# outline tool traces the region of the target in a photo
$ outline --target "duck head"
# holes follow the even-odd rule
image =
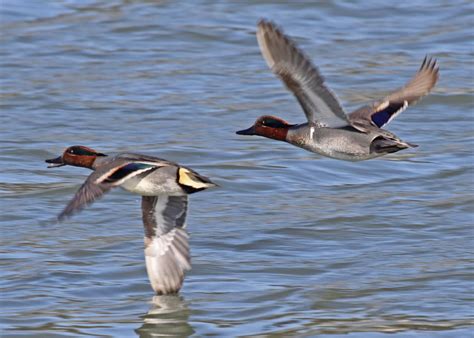
[[[44,161],[49,164],[48,168],[58,167],[68,165],[88,168],[92,169],[95,161],[97,157],[104,157],[108,155],[100,153],[90,148],[83,146],[71,146],[66,149],[60,157],[49,159]]]
[[[256,121],[253,126],[247,129],[241,130],[236,132],[236,134],[241,135],[257,135],[277,140],[285,141],[287,136],[288,130],[292,125],[286,121],[280,118],[273,116],[260,116]]]

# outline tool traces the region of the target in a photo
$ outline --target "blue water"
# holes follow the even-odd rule
[[[471,337],[474,328],[473,285],[474,91],[473,4],[469,1],[352,2],[337,1],[273,3],[265,1],[51,1],[5,1],[0,2],[0,198],[1,212],[0,328],[2,337],[74,337],[86,335],[106,337],[167,336],[378,337],[392,332],[391,337]],[[398,117],[387,127],[401,138],[421,146],[367,162],[351,163],[325,158],[274,140],[234,135],[236,130],[247,128],[261,114],[274,114],[296,124],[306,120],[295,99],[269,70],[261,57],[255,38],[256,23],[261,16],[274,20],[310,55],[348,111],[376,99],[402,85],[415,73],[426,53],[438,58],[441,77],[433,93]],[[144,267],[140,198],[117,189],[72,219],[59,224],[54,219],[87,176],[87,169],[67,167],[47,170],[44,160],[59,155],[65,147],[79,143],[107,153],[127,151],[151,154],[187,165],[216,181],[222,187],[192,195],[188,219],[193,267],[179,296],[153,296]]]

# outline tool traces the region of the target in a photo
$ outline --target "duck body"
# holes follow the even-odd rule
[[[111,157],[98,158],[94,166],[94,170],[99,168],[101,173],[111,173],[115,180],[129,175],[131,176],[121,182],[119,186],[129,192],[143,196],[155,196],[163,194],[179,196],[188,194],[190,190],[179,184],[179,170],[190,172],[193,170],[162,159],[155,157],[132,153],[122,153]],[[135,172],[140,172],[135,175],[130,175]]]
[[[138,195],[145,196],[156,196],[164,194],[173,196],[186,195],[187,193],[177,183],[173,178],[178,176],[178,168],[174,167],[161,167],[163,168],[158,168],[148,175],[144,174],[134,177],[122,183],[121,188]]]
[[[212,187],[217,186],[212,181],[189,168],[157,157],[132,153],[123,153],[112,157],[83,146],[73,146],[66,149],[61,156],[46,161],[52,167],[68,165],[89,168],[93,171],[79,189],[73,198],[59,215],[58,219],[63,220],[92,203],[114,187],[120,187],[132,193],[142,195],[142,217],[145,233],[145,259],[148,276],[153,289],[158,294],[173,294],[178,293],[183,283],[185,272],[191,269],[191,262],[188,235],[185,229],[188,204],[188,195]]]
[[[324,156],[337,159],[349,161],[359,161],[371,159],[385,155],[390,150],[379,151],[373,146],[378,143],[377,138],[383,139],[392,146],[394,152],[412,146],[398,139],[394,134],[382,129],[376,130],[372,128],[363,133],[351,126],[340,128],[330,128],[324,127],[320,128],[308,123],[304,124],[296,125],[289,128],[286,138],[286,142],[311,152],[317,153]]]
[[[319,71],[293,41],[271,22],[262,19],[258,24],[257,39],[263,57],[270,68],[283,82],[296,98],[305,114],[308,123],[293,125],[276,116],[266,115],[259,117],[250,128],[238,131],[238,135],[256,135],[287,142],[300,148],[332,158],[351,161],[367,160],[404,149],[417,146],[403,141],[392,133],[382,128],[408,107],[430,92],[438,80],[439,69],[435,60],[426,57],[415,76],[404,86],[396,90],[384,98],[362,107],[349,114],[345,112],[335,95],[326,85],[323,77]]]

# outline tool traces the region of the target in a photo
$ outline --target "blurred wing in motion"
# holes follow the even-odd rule
[[[177,196],[162,195],[158,196],[142,196],[142,215],[145,231],[145,255],[147,272],[152,286],[157,294],[173,294],[179,291],[183,282],[185,271],[191,269],[190,253],[187,233],[184,229],[188,202],[187,195]]]

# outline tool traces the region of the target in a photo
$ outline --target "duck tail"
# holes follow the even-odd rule
[[[380,137],[373,140],[370,147],[370,152],[382,154],[390,153],[394,153],[404,149],[418,147],[418,145],[406,142],[400,140],[390,139]]]
[[[178,169],[178,184],[189,194],[210,188],[218,186],[218,185],[214,183],[208,178],[199,174],[193,170],[186,168],[182,167]]]
[[[175,228],[162,236],[145,237],[145,257],[147,273],[153,289],[158,295],[174,294],[178,293],[183,283],[185,272],[191,269],[191,260],[187,232],[182,228]]]

